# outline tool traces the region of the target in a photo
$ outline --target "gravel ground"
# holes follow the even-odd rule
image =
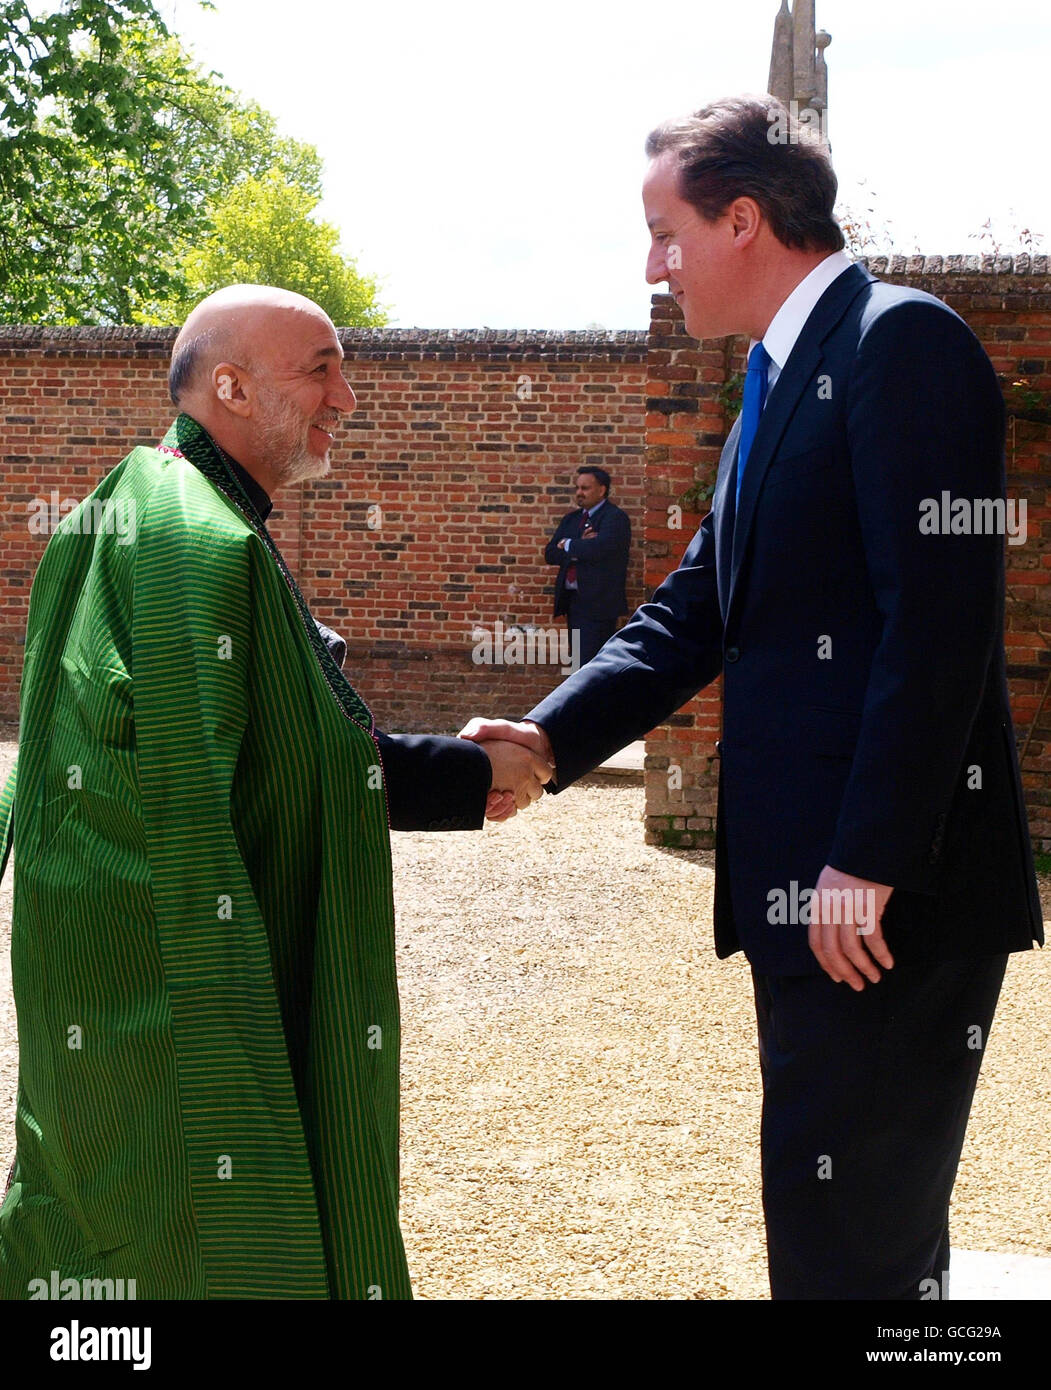
[[[416,1293],[427,1299],[766,1298],[758,1174],[759,1077],[749,976],[742,957],[718,963],[711,948],[712,857],[700,852],[664,852],[642,842],[642,779],[597,778],[485,832],[394,836],[403,1035],[402,1218]],[[1051,1147],[1049,951],[1012,956],[981,1078],[954,1197],[953,1242],[967,1249],[1051,1255],[1051,1196],[1043,1179]],[[0,893],[0,1165],[11,1162],[17,1058],[7,945],[10,924],[10,872]],[[0,771],[11,764],[13,744],[2,743]],[[1051,883],[1042,883],[1048,912]]]

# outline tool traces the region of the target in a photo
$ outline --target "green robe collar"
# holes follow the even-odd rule
[[[261,519],[225,453],[197,421],[183,412],[176,418],[165,436],[161,448],[167,451],[176,451],[196,467],[237,509],[251,528],[263,542],[281,571],[301,616],[307,634],[326,681],[344,714],[373,735],[376,721],[366,703],[343,674],[320,634],[306,602],[291,572],[265,524]]]

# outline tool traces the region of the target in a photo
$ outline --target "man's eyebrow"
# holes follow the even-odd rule
[[[338,360],[342,360],[344,356],[342,348],[337,346],[327,346],[317,350],[312,358],[312,362],[316,362],[323,358],[334,357]]]

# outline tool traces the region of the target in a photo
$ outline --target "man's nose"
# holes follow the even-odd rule
[[[330,394],[329,403],[344,413],[348,414],[353,413],[357,405],[357,400],[354,392],[346,378],[340,375],[339,383]]]
[[[668,278],[668,274],[664,247],[658,244],[651,246],[646,265],[646,282],[652,284],[656,284]]]

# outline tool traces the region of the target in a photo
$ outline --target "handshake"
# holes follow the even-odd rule
[[[555,774],[553,751],[547,734],[535,723],[484,719],[475,717],[461,730],[459,737],[476,742],[486,753],[492,765],[492,781],[486,804],[486,819],[498,823],[508,819],[542,796],[544,784],[552,780]]]

